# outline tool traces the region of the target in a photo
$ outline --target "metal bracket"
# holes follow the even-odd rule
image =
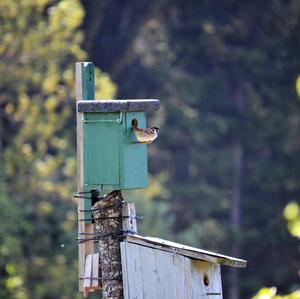
[[[118,118],[114,120],[93,120],[85,119],[83,116],[82,122],[85,123],[116,123],[121,124],[122,122],[122,111],[120,111],[119,118]]]

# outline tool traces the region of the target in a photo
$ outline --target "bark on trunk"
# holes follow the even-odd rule
[[[97,202],[93,207],[94,211],[93,213],[95,221],[95,229],[99,236],[99,273],[101,273],[101,279],[103,287],[103,299],[123,299],[122,268],[120,246],[120,239],[118,236],[122,230],[122,206],[121,202],[123,201],[121,191],[117,190],[110,193],[103,199]]]

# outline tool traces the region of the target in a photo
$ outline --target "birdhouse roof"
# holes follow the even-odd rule
[[[151,111],[158,110],[160,106],[159,100],[155,99],[127,99],[123,100],[83,100],[77,102],[77,106],[78,112],[104,112],[108,113],[113,112],[135,112],[142,111],[147,112]]]
[[[237,267],[242,268],[246,267],[247,261],[245,260],[213,252],[201,249],[188,246],[182,244],[169,241],[158,238],[136,235],[137,234],[132,235],[127,235],[125,240],[129,242],[156,249],[158,249],[174,253],[195,259],[225,265],[233,267]]]

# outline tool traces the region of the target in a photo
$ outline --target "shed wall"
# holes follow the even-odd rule
[[[124,295],[124,299],[212,299],[219,299],[223,298],[221,280],[220,265],[218,264],[194,260],[181,255],[132,243],[126,241],[121,243],[122,264]],[[208,275],[209,283],[206,287],[204,283],[204,275]]]

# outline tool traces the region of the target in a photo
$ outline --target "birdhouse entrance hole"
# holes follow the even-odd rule
[[[203,282],[205,286],[209,286],[209,278],[207,274],[204,274],[203,277]]]
[[[132,119],[131,125],[133,126],[131,127],[137,128],[138,126],[138,120],[134,118],[135,119]]]

